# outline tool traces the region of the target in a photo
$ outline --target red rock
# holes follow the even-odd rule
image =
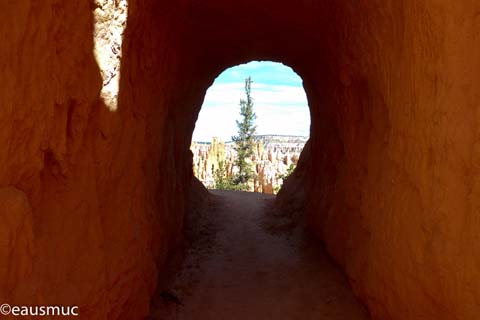
[[[312,113],[311,152],[300,159],[305,167],[304,186],[309,223],[347,273],[358,296],[367,304],[375,319],[476,319],[480,313],[480,248],[478,136],[479,37],[479,1],[416,0],[356,1],[297,1],[293,3],[269,0],[209,1],[170,1],[130,0],[117,109],[111,112],[99,99],[102,81],[93,53],[93,23],[91,1],[4,1],[0,6],[0,84],[0,188],[2,232],[1,300],[34,303],[79,304],[84,319],[139,319],[148,313],[149,300],[167,253],[179,242],[192,174],[189,147],[194,124],[206,90],[224,68],[259,58],[287,63],[303,78]],[[16,249],[13,260],[4,258]],[[26,280],[31,291],[25,293]]]

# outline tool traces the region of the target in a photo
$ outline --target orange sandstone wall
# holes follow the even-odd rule
[[[144,87],[135,92],[129,78],[142,67],[148,70],[148,61],[138,62],[141,66],[125,68],[117,111],[110,111],[99,98],[101,83],[100,73],[93,54],[93,4],[89,1],[39,1],[19,0],[0,3],[0,107],[0,301],[15,304],[79,305],[82,319],[127,319],[142,318],[148,311],[150,296],[155,288],[158,270],[168,251],[179,240],[184,199],[180,191],[178,197],[162,192],[162,188],[176,180],[175,164],[163,170],[160,166],[159,136],[149,135],[148,106],[142,98]],[[163,80],[156,85],[157,93],[146,98],[167,98],[162,91]],[[153,133],[161,133],[164,122],[159,122]],[[132,4],[132,18],[142,13]],[[126,43],[125,54],[135,60],[134,56]],[[146,45],[154,45],[145,34]],[[187,166],[181,170],[189,175]]]
[[[20,1],[0,3],[0,84],[0,220],[0,300],[12,303],[79,304],[84,319],[136,319],[146,315],[159,270],[168,252],[179,240],[192,177],[190,139],[203,96],[216,75],[230,66],[258,58],[279,61],[291,65],[304,79],[312,116],[311,140],[297,177],[303,183],[309,224],[325,242],[330,253],[346,271],[358,296],[368,305],[375,319],[476,319],[480,313],[480,229],[478,183],[478,109],[480,5],[475,0],[332,1],[297,0],[294,4],[270,0],[206,1],[176,1],[130,0],[128,25],[124,40],[117,110],[109,110],[99,98],[102,82],[93,54],[93,22],[91,1]]]
[[[335,42],[339,58],[331,67],[331,78],[318,82],[319,90],[311,86],[307,87],[313,105],[321,105],[326,109],[315,117],[311,149],[310,168],[306,185],[307,208],[311,225],[325,241],[330,252],[346,271],[359,297],[367,304],[375,319],[477,319],[480,315],[480,232],[478,168],[480,61],[480,3],[475,1],[362,1],[344,6],[341,13],[346,25]]]

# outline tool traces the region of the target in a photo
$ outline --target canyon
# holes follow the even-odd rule
[[[287,177],[289,171],[297,165],[301,153],[309,137],[298,136],[276,135],[263,135],[255,137],[255,142],[254,155],[249,159],[255,174],[254,178],[249,185],[249,191],[258,192],[268,194],[276,194],[283,184],[284,179]],[[220,174],[227,179],[234,177],[238,170],[235,165],[236,157],[235,144],[232,142],[225,142],[214,137],[211,142],[192,142],[191,149],[193,156],[193,170],[195,177],[201,181],[207,189],[216,189],[216,177]]]
[[[477,319],[480,314],[480,94],[480,2],[473,0],[385,0],[359,1],[331,0],[283,2],[270,0],[204,1],[123,0],[114,2],[105,1],[19,0],[0,3],[0,236],[0,301],[16,305],[78,305],[82,319],[142,319],[150,314],[152,298],[174,252],[184,243],[186,221],[210,195],[193,176],[193,161],[190,149],[193,129],[207,89],[224,69],[254,60],[281,61],[302,77],[311,113],[310,138],[293,173],[276,196],[275,206],[315,235],[347,280],[353,293],[375,320],[436,319]],[[109,28],[122,29],[120,38],[112,35]],[[107,14],[118,9],[122,14]]]

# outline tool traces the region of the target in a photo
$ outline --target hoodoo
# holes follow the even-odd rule
[[[149,314],[150,301],[169,253],[182,241],[183,222],[193,188],[192,155],[189,149],[194,125],[206,91],[217,75],[228,67],[254,60],[270,60],[288,64],[303,78],[311,112],[310,141],[291,180],[276,200],[286,204],[290,197],[305,200],[306,221],[348,277],[356,297],[365,304],[374,319],[478,319],[480,315],[480,45],[480,1],[470,0],[374,0],[370,1],[320,0],[275,1],[271,0],[206,1],[120,0],[100,17],[94,12],[106,7],[107,1],[15,0],[0,3],[0,273],[0,305],[78,305],[81,319],[141,319]],[[117,8],[127,12],[122,42],[110,38],[110,21],[118,21]],[[115,53],[103,58],[119,65],[105,71],[95,52],[98,42]],[[105,86],[113,90],[114,98],[105,99]],[[109,78],[120,82],[113,89]]]

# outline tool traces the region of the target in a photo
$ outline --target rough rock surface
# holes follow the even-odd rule
[[[116,110],[118,103],[119,83],[122,52],[123,34],[126,28],[126,22],[128,15],[128,0],[95,0],[94,21],[94,51],[95,57],[99,65],[103,82],[101,94],[105,104],[112,110]]]
[[[25,279],[29,279],[32,273],[33,249],[33,220],[31,207],[24,193],[12,187],[0,188],[0,211],[2,214],[2,223],[0,226],[0,261],[4,261],[9,262],[0,265],[0,292],[9,294],[10,302],[19,302],[19,299],[30,294],[29,290],[29,286]]]
[[[293,3],[269,0],[207,1],[177,1],[129,0],[128,21],[124,39],[117,109],[111,110],[101,101],[102,77],[93,53],[93,1],[21,0],[0,3],[0,156],[1,220],[6,222],[0,252],[3,258],[15,247],[21,248],[13,259],[2,259],[0,300],[30,303],[79,304],[84,319],[135,319],[148,313],[149,299],[155,287],[156,278],[168,252],[179,240],[192,177],[191,134],[205,91],[224,68],[256,59],[279,61],[290,65],[304,80],[312,117],[310,153],[303,158],[306,174],[296,176],[303,184],[309,224],[325,242],[329,251],[347,273],[358,296],[367,304],[375,319],[476,319],[480,313],[480,163],[479,101],[480,67],[480,3],[475,0],[424,0],[322,1],[300,0]],[[26,277],[30,290],[23,292]]]

